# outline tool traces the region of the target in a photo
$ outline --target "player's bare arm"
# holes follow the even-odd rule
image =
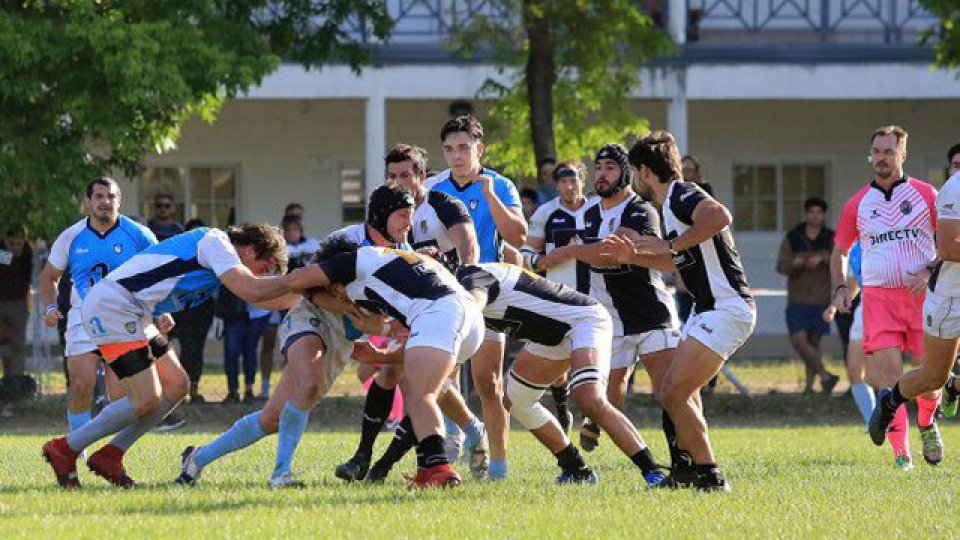
[[[506,207],[493,190],[493,179],[488,175],[481,175],[482,191],[487,201],[497,229],[502,237],[512,246],[519,248],[524,244],[527,232],[527,224],[519,207]]]
[[[51,308],[45,312],[44,321],[47,327],[52,328],[56,326],[58,320],[64,317],[56,307],[57,285],[63,273],[62,271],[57,269],[47,262],[44,267],[41,273],[39,283],[39,292],[42,304]]]
[[[830,269],[832,285],[834,291],[833,296],[832,303],[842,314],[850,311],[853,296],[847,284],[848,260],[849,249],[836,244],[830,258]]]
[[[956,262],[960,262],[960,220],[937,220],[936,248],[939,258],[946,261]]]
[[[479,259],[479,248],[475,229],[472,223],[460,223],[449,228],[447,232],[450,239],[456,247],[460,261],[464,264],[475,264]]]
[[[256,277],[246,266],[238,266],[220,275],[220,280],[229,290],[245,301],[257,304],[278,298],[290,293],[291,288],[287,283],[286,276]]]

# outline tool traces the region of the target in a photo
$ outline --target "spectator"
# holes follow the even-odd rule
[[[804,202],[805,220],[788,233],[782,241],[776,268],[778,272],[788,277],[788,302],[786,317],[791,344],[806,365],[805,393],[811,393],[815,377],[819,375],[822,393],[830,394],[840,378],[828,372],[824,366],[820,346],[821,336],[829,334],[830,328],[822,316],[830,302],[831,288],[829,265],[834,243],[834,232],[825,226],[827,203],[819,197],[813,197]]]
[[[538,162],[538,185],[536,191],[534,200],[537,206],[558,197],[558,192],[553,172],[556,167],[556,160],[552,157],[547,157]],[[530,216],[527,216],[528,221]]]
[[[258,364],[257,351],[261,336],[270,318],[270,312],[245,302],[237,297],[226,288],[221,288],[217,299],[216,314],[223,319],[224,361],[228,387],[228,394],[223,403],[236,403],[240,402],[239,387],[239,372],[241,357],[245,383],[244,402],[251,403],[255,399],[253,390]]]
[[[682,172],[683,180],[687,182],[694,182],[712,197],[715,197],[711,184],[703,180],[700,163],[698,159],[691,155],[683,156],[682,163]]]
[[[948,178],[960,171],[960,142],[950,147],[947,154],[949,166]]]
[[[284,213],[284,217],[290,216],[295,217],[302,218],[304,214],[304,210],[303,206],[299,203],[295,202],[290,202],[285,208]]]
[[[204,349],[209,330],[214,316],[214,302],[208,301],[174,314],[176,325],[170,334],[170,338],[178,340],[180,347],[180,361],[190,379],[190,402],[198,404],[206,402],[199,390],[199,382],[202,375],[204,360]],[[186,225],[186,231],[205,226],[204,221],[197,219],[191,219]]]
[[[28,301],[33,265],[31,248],[27,243],[24,229],[20,227],[7,230],[0,246],[0,281],[3,285],[0,289],[0,326],[4,327],[5,342],[9,345],[10,353],[2,358],[3,378],[25,375],[26,330],[28,317]]]
[[[528,222],[538,207],[538,192],[532,189],[528,188],[520,191],[520,196],[523,216]]]
[[[175,209],[174,199],[171,195],[162,193],[156,195],[154,199],[154,217],[148,221],[147,225],[154,233],[159,241],[163,241],[171,237],[184,232],[184,226],[179,222],[174,219]]]

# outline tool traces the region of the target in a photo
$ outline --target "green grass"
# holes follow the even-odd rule
[[[177,489],[168,484],[178,472],[179,451],[187,444],[208,442],[215,434],[203,432],[147,436],[128,456],[127,468],[142,485],[129,493],[115,489],[82,470],[83,491],[66,493],[55,487],[52,474],[39,456],[39,447],[48,435],[9,435],[0,437],[0,538],[244,538],[291,537],[409,538],[706,537],[885,537],[905,535],[925,538],[954,535],[954,505],[949,497],[960,469],[960,463],[949,453],[947,463],[936,469],[921,463],[910,473],[893,472],[889,448],[875,449],[858,425],[779,428],[722,428],[714,431],[714,444],[735,491],[730,495],[646,491],[637,472],[605,437],[599,450],[585,456],[601,477],[600,485],[555,487],[551,481],[557,473],[553,458],[526,433],[514,431],[511,436],[511,481],[497,484],[470,482],[457,489],[414,492],[406,490],[397,469],[386,486],[342,485],[332,475],[333,466],[350,455],[358,434],[341,432],[311,432],[304,438],[295,467],[310,487],[302,491],[272,491],[264,486],[273,464],[274,437],[209,466],[196,489]],[[650,429],[643,429],[659,456],[665,455],[661,435]],[[948,452],[960,445],[957,430],[946,427]],[[913,428],[913,449],[919,460],[919,441]],[[398,467],[409,473],[412,458]],[[380,436],[381,450],[388,437]]]

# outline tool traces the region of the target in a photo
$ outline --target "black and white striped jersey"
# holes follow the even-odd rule
[[[673,298],[667,289],[660,271],[633,265],[615,265],[602,267],[591,266],[591,295],[607,308],[613,320],[615,336],[634,335],[659,329],[674,328],[678,326]],[[634,230],[641,235],[660,236],[660,218],[653,206],[635,194],[610,209],[604,209],[601,199],[597,199],[584,213],[586,243],[598,242],[622,227]]]
[[[558,346],[577,321],[587,321],[595,319],[599,304],[593,299],[561,284],[553,282],[518,266],[505,263],[482,263],[475,265],[464,265],[457,269],[457,278],[467,291],[480,290],[487,294],[487,303],[483,311],[487,327],[522,341],[528,341],[547,346]]]
[[[730,229],[726,228],[705,242],[678,253],[674,260],[685,285],[694,298],[696,314],[713,310],[725,303],[731,303],[741,307],[747,306],[752,309],[754,303],[743,266]],[[665,230],[668,239],[677,238],[693,224],[692,216],[697,204],[711,197],[694,183],[674,181],[668,188],[663,210]]]
[[[562,203],[559,196],[537,208],[530,220],[528,236],[545,239],[544,254],[550,253],[554,248],[566,246],[571,243],[584,242],[584,214],[594,201],[590,199],[576,211],[569,210]],[[589,264],[574,260],[569,260],[547,269],[546,277],[552,281],[563,284],[585,294],[589,294],[590,276]]]
[[[356,304],[365,309],[397,319],[405,325],[437,300],[452,295],[460,295],[464,298],[468,297],[453,275],[438,262],[428,257],[411,252],[373,246],[362,246],[355,252],[338,254],[318,264],[332,283],[345,285],[347,294]]]
[[[426,247],[435,247],[439,251],[443,263],[449,268],[454,268],[460,264],[460,260],[456,245],[450,238],[448,233],[449,229],[457,225],[467,223],[472,224],[472,220],[466,206],[460,201],[443,192],[437,191],[429,191],[420,206],[416,209],[412,221],[412,245],[414,250]]]

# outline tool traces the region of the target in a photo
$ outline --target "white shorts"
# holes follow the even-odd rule
[[[324,373],[321,394],[325,396],[350,359],[353,351],[353,342],[345,338],[343,323],[341,317],[319,309],[304,299],[288,312],[279,326],[278,334],[281,351],[289,363],[292,359],[288,354],[289,347],[301,338],[308,336],[317,336],[322,341],[324,350],[321,360],[324,364]]]
[[[756,322],[756,310],[745,307],[721,307],[699,314],[692,314],[688,319],[682,330],[681,341],[692,337],[725,360],[728,360],[746,341],[752,333]]]
[[[86,330],[83,325],[80,308],[72,306],[67,315],[67,323],[65,335],[66,344],[64,353],[66,357],[72,357],[95,352],[97,347],[90,338]]]
[[[606,365],[609,366],[609,354],[613,337],[613,323],[607,310],[602,305],[591,306],[592,315],[572,322],[570,330],[560,344],[552,346],[529,342],[523,348],[534,355],[550,360],[564,361],[570,358],[572,351],[583,348],[599,350],[607,359]]]
[[[150,325],[143,308],[126,289],[112,281],[104,279],[89,290],[81,305],[81,312],[83,325],[92,342],[98,346],[113,343],[125,343],[150,339],[145,330]]]
[[[489,329],[485,327],[484,334],[483,342],[489,342],[506,343],[506,334]]]
[[[650,330],[644,333],[622,336],[615,336],[612,343],[611,364],[611,369],[620,369],[627,368],[638,362],[640,356],[651,354],[665,350],[677,348],[680,338],[680,331],[675,328]]]
[[[925,333],[933,337],[944,339],[954,339],[960,337],[960,298],[947,296],[928,291],[925,298],[923,308],[923,328]]]
[[[470,298],[451,295],[434,301],[432,306],[428,308],[409,321],[410,333],[404,348],[427,347],[438,349],[450,353],[460,365],[474,355],[484,340],[485,325],[482,313],[474,301]]]
[[[849,341],[862,341],[864,334],[863,318],[862,301],[856,308],[853,313],[853,319],[849,334]]]

